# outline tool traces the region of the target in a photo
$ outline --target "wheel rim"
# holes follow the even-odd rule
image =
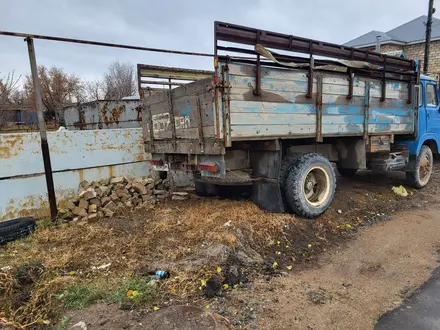
[[[429,154],[426,154],[421,157],[419,165],[419,177],[422,184],[426,183],[429,179],[431,174],[431,166],[432,162],[431,158]]]
[[[313,206],[319,206],[323,204],[327,200],[330,193],[330,178],[325,169],[319,166],[315,166],[310,169],[305,177],[303,185],[303,193],[305,198],[307,202]]]

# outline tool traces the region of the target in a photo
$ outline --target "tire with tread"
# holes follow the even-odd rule
[[[35,228],[36,224],[34,218],[30,217],[24,217],[26,218],[21,218],[10,220],[4,221],[0,223],[0,245],[17,239],[29,235]]]
[[[322,155],[313,153],[308,154],[301,154],[296,161],[294,166],[290,167],[289,173],[286,178],[285,185],[285,194],[286,200],[291,210],[298,215],[308,218],[315,218],[324,213],[331,204],[335,196],[336,182],[335,174],[332,166],[328,159]],[[322,173],[325,173],[326,180],[325,184],[328,189],[324,200],[318,205],[313,205],[307,200],[304,189],[305,180],[311,171],[317,168],[317,166]]]
[[[288,204],[285,195],[285,184],[286,180],[291,168],[293,167],[301,156],[303,154],[299,153],[292,153],[292,154],[288,156],[283,159],[280,167],[279,176],[279,183],[284,206],[286,211],[292,212],[291,211],[290,207]]]
[[[408,184],[417,189],[420,189],[426,186],[428,183],[432,174],[433,166],[433,154],[429,146],[423,145],[418,156],[417,156],[415,164],[415,171],[410,172],[406,172],[406,180]],[[423,178],[420,177],[421,164],[422,160],[426,161],[429,168],[427,175]]]

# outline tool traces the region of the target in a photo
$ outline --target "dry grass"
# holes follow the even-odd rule
[[[0,250],[0,267],[11,266],[12,271],[0,273],[1,279],[0,293],[2,297],[0,307],[5,313],[6,317],[16,325],[38,322],[55,316],[61,306],[55,295],[68,286],[74,284],[91,283],[105,290],[111,290],[119,286],[139,268],[150,268],[159,263],[164,269],[170,269],[174,276],[160,285],[159,290],[163,292],[163,297],[172,298],[177,301],[186,299],[197,291],[201,280],[214,273],[217,266],[212,260],[204,260],[190,269],[185,269],[175,263],[195,254],[211,244],[218,243],[233,246],[240,240],[255,245],[264,245],[274,241],[283,231],[284,225],[296,223],[292,215],[267,213],[261,210],[251,202],[236,202],[216,200],[198,200],[180,203],[168,203],[149,211],[128,212],[117,217],[87,224],[75,223],[49,227],[40,226],[34,234],[29,238],[11,243]],[[12,275],[19,266],[29,262],[41,262],[45,269],[44,274],[32,287],[29,300],[17,309],[8,302],[18,290],[18,286]],[[92,269],[105,264],[111,264],[108,268],[101,270]]]

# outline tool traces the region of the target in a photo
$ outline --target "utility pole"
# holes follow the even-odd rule
[[[427,18],[426,29],[426,36],[425,47],[424,64],[424,68],[423,70],[424,74],[427,74],[429,69],[429,54],[431,38],[431,37],[432,16],[435,11],[435,8],[433,7],[434,3],[434,0],[429,0],[428,19]]]
[[[51,218],[52,220],[56,219],[58,211],[57,208],[52,169],[51,164],[49,148],[47,138],[46,126],[43,113],[43,105],[41,93],[41,87],[37,67],[34,45],[32,37],[24,39],[27,43],[33,84],[35,95],[35,100],[38,119],[41,141],[41,147],[44,166],[50,208]]]

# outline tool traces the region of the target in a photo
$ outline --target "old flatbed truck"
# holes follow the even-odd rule
[[[192,82],[146,96],[143,87],[146,66],[138,65],[139,88],[143,101],[142,118],[146,153],[151,153],[153,168],[163,171],[174,169],[192,171],[202,179],[213,178],[218,181],[251,181],[254,202],[265,210],[276,212],[293,212],[303,217],[314,218],[326,211],[335,196],[336,180],[332,162],[341,175],[354,175],[359,168],[383,171],[405,171],[409,183],[419,189],[429,183],[433,165],[433,153],[438,153],[440,122],[438,87],[435,80],[419,74],[419,62],[303,38],[215,21],[214,73],[193,71]],[[177,72],[175,78],[187,79]],[[281,50],[283,54],[275,53],[276,49]],[[308,54],[301,57],[297,53]]]

